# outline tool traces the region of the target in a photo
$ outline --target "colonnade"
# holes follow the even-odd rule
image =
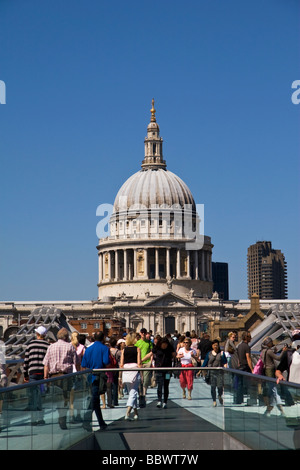
[[[166,333],[170,333],[176,330],[180,332],[190,331],[194,330],[199,331],[199,321],[198,314],[194,311],[188,311],[172,314],[165,312],[149,312],[145,311],[142,316],[138,315],[134,312],[128,312],[124,313],[124,318],[126,322],[126,328],[138,331],[142,328],[146,328],[148,332],[150,329],[156,334],[165,335]],[[170,324],[168,320],[170,320]]]
[[[153,279],[191,279],[207,281],[212,281],[211,252],[209,249],[193,250],[165,247],[148,247],[150,248],[138,247],[133,248],[111,249],[99,252],[99,283],[136,280]]]

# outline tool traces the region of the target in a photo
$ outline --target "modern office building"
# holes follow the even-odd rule
[[[229,300],[229,292],[228,269],[228,263],[218,262],[212,262],[212,270],[213,286],[213,290],[214,292],[218,292],[219,298],[223,300]]]
[[[273,250],[271,241],[259,241],[248,248],[247,257],[248,283],[248,297],[250,298],[252,294],[258,294],[260,299],[287,299],[287,268],[284,254],[279,250]]]

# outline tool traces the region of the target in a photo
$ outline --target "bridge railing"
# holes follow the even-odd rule
[[[169,431],[185,433],[190,440],[191,433],[198,433],[205,430],[207,440],[216,432],[225,433],[245,447],[252,449],[300,449],[300,385],[284,382],[277,384],[275,379],[226,368],[185,368],[175,367],[171,369],[165,368],[141,368],[140,373],[150,372],[157,385],[148,389],[146,397],[147,401],[146,408],[139,408],[139,420],[128,424],[124,419],[127,406],[128,394],[123,390],[124,396],[118,398],[118,405],[111,409],[106,402],[106,408],[102,410],[103,416],[108,425],[105,435],[107,448],[114,451],[117,441],[108,437],[127,431],[140,433],[147,433],[157,420],[161,429],[167,429],[160,436],[160,445],[169,448],[171,436]],[[91,374],[103,372],[115,372],[118,376],[123,374],[121,369],[103,369],[95,371],[87,370],[54,378],[0,389],[0,450],[37,449],[41,450],[56,449],[68,449],[87,438],[100,428],[91,409]],[[168,406],[166,410],[161,410],[164,414],[157,415],[157,391],[158,375],[170,374]],[[183,396],[181,372],[191,371],[193,384],[190,401]],[[180,410],[184,410],[185,428],[183,425]]]

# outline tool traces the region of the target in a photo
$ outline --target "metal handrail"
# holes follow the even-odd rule
[[[24,382],[21,384],[19,384],[7,387],[1,387],[0,389],[0,393],[11,392],[25,388],[30,387],[41,384],[46,384],[54,382],[62,379],[69,379],[75,377],[75,376],[84,375],[87,373],[91,373],[93,369],[85,369],[85,370],[77,372],[73,372],[68,374],[64,374],[60,376],[55,377],[46,379],[35,380],[34,382]]]
[[[180,367],[147,367],[135,368],[137,367],[129,368],[114,368],[92,369],[85,369],[78,372],[74,372],[60,376],[47,379],[43,379],[32,382],[25,382],[21,384],[0,388],[0,394],[34,386],[42,383],[45,384],[51,383],[62,379],[70,379],[80,375],[93,374],[95,375],[101,372],[112,372],[139,371],[141,372],[146,371],[182,371],[184,368]],[[185,367],[184,370],[202,371],[206,372],[210,370],[219,370],[224,372],[222,373],[229,373],[243,376],[261,381],[262,380],[269,382],[278,383],[276,378],[269,377],[262,375],[258,375],[237,369],[222,367],[210,367],[194,366],[192,367]],[[287,386],[291,386],[300,390],[300,384],[291,382],[284,380],[286,381],[280,381],[280,385]]]

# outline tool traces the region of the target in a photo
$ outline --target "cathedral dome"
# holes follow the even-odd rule
[[[109,235],[99,239],[98,251],[99,261],[99,299],[108,298],[117,298],[123,306],[123,299],[128,303],[149,301],[149,296],[164,296],[172,290],[175,295],[193,297],[195,292],[200,296],[212,296],[211,259],[212,247],[211,240],[202,233],[203,223],[197,212],[197,206],[190,190],[182,179],[167,169],[166,162],[163,158],[163,142],[155,115],[154,102],[152,99],[151,120],[147,127],[147,134],[144,140],[145,148],[144,158],[141,163],[141,168],[126,180],[117,193],[108,223],[105,216],[103,220],[109,230]],[[159,330],[164,331],[161,325]]]
[[[151,168],[146,169],[144,168],[131,176],[121,187],[116,197],[114,204],[114,212],[142,207],[147,208],[158,206],[167,208],[176,206],[176,208],[184,208],[185,205],[192,205],[191,209],[195,211],[195,202],[191,192],[186,184],[176,175],[170,171],[162,168],[155,169]]]

